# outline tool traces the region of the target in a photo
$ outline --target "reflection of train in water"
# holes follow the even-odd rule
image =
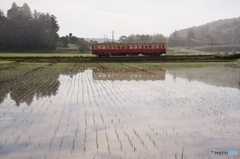
[[[155,56],[159,56],[166,53],[166,44],[164,43],[98,43],[92,45],[92,54],[99,56],[97,57],[105,56],[109,57],[110,56],[119,56],[136,55],[140,55]]]
[[[138,71],[120,71],[116,72],[110,71],[103,72],[98,70],[93,70],[93,79],[96,80],[131,80],[137,80],[135,81],[142,80],[165,80],[165,70],[149,71],[140,70]]]

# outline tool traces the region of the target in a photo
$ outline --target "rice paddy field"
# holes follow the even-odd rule
[[[211,155],[211,151],[236,151],[240,153],[239,141],[240,135],[240,69],[224,63],[192,63],[186,64],[174,63],[43,63],[16,63],[9,65],[0,65],[0,158],[9,159],[77,159],[81,158],[90,159],[181,159],[240,158],[240,155]]]

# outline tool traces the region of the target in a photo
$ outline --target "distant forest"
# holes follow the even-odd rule
[[[58,24],[55,16],[48,13],[41,13],[36,11],[36,10],[32,13],[30,8],[25,2],[22,7],[17,6],[17,4],[13,3],[11,8],[7,12],[7,16],[4,15],[3,11],[0,11],[0,51],[7,51],[20,52],[36,50],[42,51],[53,50],[57,49],[57,43],[59,36],[57,33],[59,29],[59,25]]]
[[[191,47],[198,46],[206,44],[211,44],[225,45],[229,45],[240,44],[240,16],[239,18],[235,18],[223,20],[220,20],[205,24],[197,27],[193,27],[176,31],[175,31],[170,35],[168,43],[168,46],[187,46]]]

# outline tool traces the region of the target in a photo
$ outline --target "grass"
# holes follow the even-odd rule
[[[240,65],[240,58],[236,60]]]
[[[68,44],[70,50],[71,49],[79,49],[79,47],[75,44]]]
[[[15,62],[16,61],[0,61],[0,65],[11,64]]]
[[[0,57],[81,57],[92,56],[92,54],[90,53],[86,53],[82,54],[78,53],[66,53],[68,54],[60,53],[2,53],[1,52]]]
[[[235,53],[237,54],[232,54],[224,55],[220,54],[216,56],[220,59],[240,59],[240,53]]]
[[[210,52],[204,52],[196,50],[192,50],[187,48],[181,47],[168,47],[167,50],[167,55],[208,55],[213,53]]]
[[[68,47],[58,47],[58,49],[79,49],[79,46],[75,44],[68,44]]]

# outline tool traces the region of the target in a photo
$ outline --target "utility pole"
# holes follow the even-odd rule
[[[114,44],[114,31],[112,31],[112,41]]]

